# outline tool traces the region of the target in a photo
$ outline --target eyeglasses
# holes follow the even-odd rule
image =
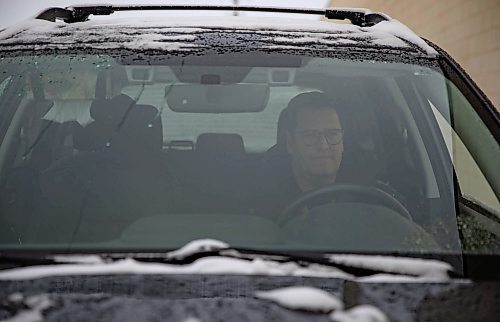
[[[304,145],[309,146],[316,145],[319,141],[320,137],[323,136],[326,140],[329,145],[335,145],[339,144],[342,140],[343,136],[343,129],[329,129],[324,131],[314,130],[296,130],[295,132],[300,138]]]

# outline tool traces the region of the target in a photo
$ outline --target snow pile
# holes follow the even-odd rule
[[[303,310],[307,311],[327,313],[335,310],[339,310],[343,309],[343,304],[339,299],[325,291],[311,287],[286,287],[269,291],[264,291],[256,292],[255,296],[260,299],[269,300],[274,302],[286,308],[291,309]]]
[[[165,254],[165,260],[174,259],[181,260],[199,253],[214,252],[221,251],[221,255],[203,257],[187,265],[143,262],[130,258],[110,262],[106,262],[97,256],[84,256],[72,255],[54,256],[55,260],[66,264],[55,265],[33,266],[0,271],[0,280],[19,280],[40,278],[50,276],[85,275],[124,274],[229,274],[252,275],[285,276],[299,276],[333,278],[363,282],[447,282],[450,278],[447,272],[452,271],[452,267],[447,263],[435,260],[367,255],[329,255],[330,262],[348,266],[375,270],[383,273],[365,277],[356,277],[332,266],[315,264],[304,266],[292,261],[284,262],[249,255],[242,258],[242,254],[231,248],[226,242],[210,239],[195,240],[176,250]]]
[[[51,276],[92,275],[119,274],[228,274],[251,275],[286,276],[300,276],[351,279],[354,277],[332,267],[317,265],[312,265],[308,267],[303,267],[295,263],[280,263],[275,261],[258,259],[250,260],[236,258],[216,257],[205,257],[199,259],[192,263],[187,265],[178,265],[158,263],[150,263],[137,261],[133,259],[125,259],[109,263],[85,264],[70,264],[35,266],[0,271],[0,280],[21,280],[41,278]]]
[[[167,258],[179,259],[180,260],[201,252],[206,252],[217,251],[231,247],[226,243],[218,240],[210,239],[200,239],[198,240],[194,240],[190,242],[182,247],[174,251],[172,251],[166,254]]]
[[[380,31],[384,33],[393,35],[401,39],[403,39],[411,43],[416,45],[425,52],[430,55],[437,55],[437,52],[422,39],[418,36],[410,29],[399,21],[393,19],[389,21],[383,21],[373,26],[365,28],[368,31]]]
[[[38,322],[43,320],[42,311],[52,306],[53,304],[49,299],[47,294],[30,296],[26,298],[21,294],[17,293],[8,297],[11,302],[19,302],[23,301],[24,303],[29,309],[21,311],[18,314],[11,318],[3,321],[8,322]]]
[[[423,281],[427,282],[434,281],[434,282],[447,281],[450,279],[448,272],[453,270],[450,264],[435,260],[412,258],[393,257],[387,256],[363,255],[331,255],[329,257],[332,262],[355,267],[377,270],[384,272],[400,274],[401,275],[379,274],[357,279],[358,281],[371,282],[394,282]]]
[[[55,31],[59,28],[63,27],[67,24],[60,22],[51,22],[43,20],[30,19],[13,25],[0,31],[0,39],[7,39],[18,36],[18,34],[24,33],[28,30],[36,30],[36,34],[50,33]]]
[[[360,305],[345,311],[335,311],[330,315],[330,319],[334,322],[389,322],[389,320],[385,314],[380,310],[374,306],[366,305]]]
[[[78,264],[76,263],[85,264],[100,264],[104,263],[104,262],[103,258],[97,255],[60,255],[56,256],[53,256],[52,259],[57,262],[68,263],[73,263]]]
[[[374,306],[368,305],[360,305],[344,311],[344,303],[336,297],[325,291],[312,287],[298,286],[296,287],[286,287],[273,290],[256,292],[255,297],[261,299],[271,301],[285,308],[293,310],[299,310],[317,313],[330,313],[330,319],[335,322],[388,322],[389,320],[383,312]]]
[[[203,322],[199,319],[194,317],[190,317],[186,319],[181,321],[182,322]]]

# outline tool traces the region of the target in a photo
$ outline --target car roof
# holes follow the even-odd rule
[[[5,29],[0,32],[0,48],[4,50],[23,50],[27,45],[31,46],[35,45],[37,49],[65,49],[71,44],[77,44],[80,49],[90,48],[95,49],[127,49],[134,50],[141,49],[186,51],[195,50],[202,46],[241,46],[265,49],[304,49],[304,45],[315,49],[328,50],[335,48],[365,48],[403,51],[418,56],[437,56],[436,51],[408,28],[399,22],[384,15],[384,20],[367,26],[326,21],[317,21],[276,17],[253,17],[235,16],[214,17],[192,16],[144,17],[145,12],[136,18],[126,18],[101,17],[85,21],[68,23],[62,20],[51,21],[40,19],[42,15]],[[210,39],[207,44],[207,35]]]

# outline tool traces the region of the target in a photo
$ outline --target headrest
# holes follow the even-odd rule
[[[277,131],[276,144],[267,150],[270,154],[275,155],[287,156],[288,155],[286,147],[286,136],[285,123],[291,122],[289,120],[291,116],[291,111],[289,108],[285,108],[280,112],[277,124]]]
[[[244,145],[242,137],[238,134],[230,133],[203,133],[198,136],[196,144],[196,149],[198,152],[222,155],[240,155],[245,153]]]
[[[125,152],[135,153],[141,151],[160,151],[163,145],[163,132],[161,118],[156,108],[151,105],[144,105],[136,104],[130,111],[120,129],[112,139],[111,148]]]
[[[162,138],[163,134],[161,119],[156,108],[151,105],[143,105],[135,104],[134,100],[123,93],[110,99],[96,99],[92,104],[90,110],[90,114],[95,121],[85,127],[78,127],[75,129],[74,142],[74,147],[79,150],[83,150],[88,151],[104,149],[106,147],[123,152],[129,152],[149,150],[157,150],[161,149],[163,142]]]
[[[128,96],[124,94],[120,94],[110,99],[98,99],[94,100],[90,108],[90,113],[92,118],[97,122],[116,125],[125,117],[128,111],[132,109],[135,104],[134,100]]]

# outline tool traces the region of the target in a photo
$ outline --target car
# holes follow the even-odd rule
[[[385,14],[352,8],[307,9],[233,6],[127,5],[103,6],[83,5],[46,9],[31,20],[0,30],[0,319],[12,321],[108,320],[112,321],[497,321],[500,316],[500,147],[499,112],[463,69],[443,50]],[[202,10],[275,12],[275,18],[235,16],[205,17]],[[283,17],[281,13],[315,14],[325,19],[320,21]],[[158,16],[158,12],[189,11],[190,16]],[[124,11],[133,11],[139,14],[119,18]]]

